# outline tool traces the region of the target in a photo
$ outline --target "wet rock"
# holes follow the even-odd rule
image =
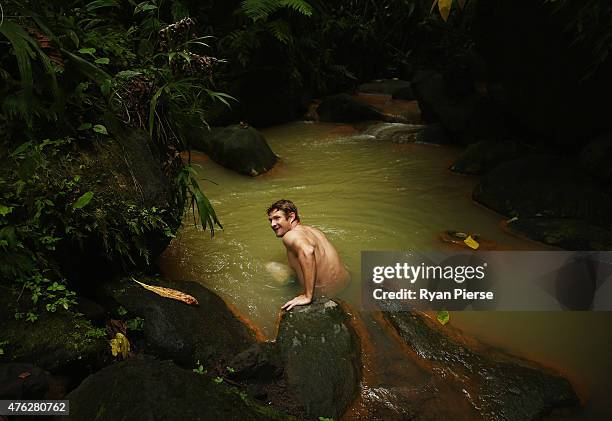
[[[454,97],[449,94],[444,78],[441,74],[433,72],[418,72],[412,83],[412,88],[417,99],[422,113],[422,118],[425,123],[433,123],[438,122],[452,135],[452,139],[463,144],[473,143],[477,141],[492,138],[506,131],[503,113],[495,104],[485,98],[475,94],[466,96]]]
[[[379,123],[370,127],[363,132],[364,135],[375,137],[377,140],[388,141],[395,143],[411,143],[416,141],[419,132],[423,130],[424,126],[418,125],[398,123]]]
[[[369,105],[359,101],[347,94],[338,94],[324,99],[317,108],[317,112],[321,121],[328,122],[351,123],[370,120],[384,120],[387,118],[377,109]]]
[[[402,89],[403,92],[410,91],[410,82],[402,80],[396,79],[383,79],[362,84],[357,87],[359,92],[368,93],[374,93],[378,94],[391,95],[395,98],[395,94]]]
[[[452,139],[447,130],[439,123],[435,123],[424,126],[423,130],[418,132],[416,138],[416,142],[420,143],[445,145],[453,143]]]
[[[583,149],[580,155],[580,163],[583,169],[597,179],[605,183],[612,183],[612,167],[611,163],[612,157],[612,133],[608,133],[608,134],[600,136],[588,143]]]
[[[196,130],[190,137],[190,141],[193,147],[204,152],[217,163],[244,175],[255,176],[266,172],[272,168],[277,161],[277,157],[270,148],[264,136],[254,128],[243,125],[234,125],[221,128],[214,128],[209,131],[205,130]]]
[[[415,100],[415,96],[411,86],[410,85],[400,88],[399,88],[392,93],[392,99],[405,100],[406,100],[410,101]]]
[[[125,270],[125,264],[132,260],[137,265],[143,267],[156,258],[165,248],[171,239],[167,234],[179,228],[183,205],[176,202],[176,183],[163,172],[160,154],[173,152],[156,150],[145,131],[128,127],[119,122],[108,119],[105,123],[109,133],[103,142],[92,139],[88,142],[80,142],[78,153],[72,154],[68,169],[60,168],[61,173],[67,170],[72,174],[80,174],[81,179],[79,183],[81,191],[93,191],[93,199],[87,206],[90,216],[83,215],[89,225],[99,228],[88,230],[83,228],[86,221],[82,221],[73,231],[73,236],[68,236],[57,245],[54,257],[58,261],[65,276],[72,280],[88,280],[79,284],[79,289],[86,289],[99,281],[103,281]],[[155,214],[155,223],[141,224],[144,213]],[[138,224],[138,233],[131,224]],[[59,157],[53,164],[61,164]],[[128,252],[131,259],[125,258]]]
[[[283,373],[283,367],[275,346],[271,343],[264,343],[258,342],[234,357],[228,364],[232,369],[231,377],[238,380],[247,380],[259,382],[269,382],[281,377]]]
[[[451,167],[451,171],[463,174],[469,174],[478,175],[486,173],[500,164],[504,162],[513,160],[519,157],[523,150],[518,143],[514,141],[482,141],[470,145],[464,150]]]
[[[612,197],[603,190],[571,161],[547,155],[533,155],[503,163],[484,176],[473,192],[473,199],[482,204],[508,217],[532,218],[537,217],[572,219],[587,221],[593,225],[605,227],[610,226],[609,216],[612,212]]]
[[[0,357],[0,361],[28,361],[52,373],[57,373],[69,370],[73,372],[87,372],[101,366],[102,356],[108,348],[105,331],[94,328],[89,320],[75,314],[60,310],[56,312],[43,312],[35,323],[28,322],[23,320],[9,320],[0,324],[0,338],[7,340],[8,344],[4,346],[5,354]]]
[[[384,316],[396,330],[404,342],[413,349],[416,354],[433,366],[432,370],[442,376],[449,376],[459,382],[458,386],[464,389],[467,397],[485,418],[493,420],[517,421],[539,419],[555,408],[577,406],[579,401],[570,383],[565,379],[547,371],[530,362],[507,355],[491,355],[475,351],[444,333],[423,315],[409,312],[385,312]]]
[[[360,376],[360,346],[357,336],[349,324],[348,316],[335,301],[328,300],[318,302],[308,306],[298,307],[284,314],[280,324],[277,340],[280,354],[285,366],[284,375],[288,389],[305,408],[306,412],[313,417],[329,417],[337,419],[341,416],[357,393]]]
[[[254,334],[249,328],[236,318],[221,298],[198,283],[185,281],[179,282],[149,279],[142,282],[179,290],[196,298],[200,304],[195,307],[173,299],[165,298],[143,288],[131,280],[125,280],[109,287],[110,293],[118,303],[124,307],[130,314],[144,319],[144,336],[150,350],[165,358],[171,359],[187,367],[193,367],[196,361],[209,365],[219,361],[228,361],[235,355],[246,349],[255,342]]]
[[[5,364],[0,364],[0,399],[42,399],[49,388],[48,375],[45,371],[40,368],[28,363],[7,363]]]
[[[124,361],[108,367],[88,377],[65,398],[70,400],[70,416],[73,421],[106,420],[212,420],[287,420],[291,418],[269,407],[259,404],[237,390],[214,382],[209,378],[178,367],[170,361],[158,361],[151,358]]]
[[[612,230],[592,225],[585,221],[573,219],[555,218],[513,218],[507,222],[507,228],[512,232],[549,245],[569,250],[612,250]]]

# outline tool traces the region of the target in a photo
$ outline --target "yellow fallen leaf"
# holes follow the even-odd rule
[[[465,244],[469,247],[473,249],[478,249],[480,244],[469,235],[468,236],[464,241]]]
[[[438,6],[442,19],[446,22],[448,19],[450,13],[452,2],[452,0],[438,0]]]
[[[129,353],[130,349],[130,343],[126,336],[119,332],[117,332],[115,338],[110,341],[112,355],[116,357],[116,356],[121,355],[123,359],[126,359]]]
[[[180,301],[190,305],[197,305],[199,304],[196,298],[192,296],[182,292],[174,289],[156,286],[149,285],[141,282],[137,280],[132,277],[132,280],[140,285],[146,289],[151,291],[155,293],[160,296]]]

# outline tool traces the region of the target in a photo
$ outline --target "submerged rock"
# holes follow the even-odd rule
[[[411,347],[418,357],[432,363],[432,370],[442,377],[448,376],[458,382],[458,386],[464,390],[467,398],[484,418],[493,420],[518,421],[539,419],[555,408],[577,406],[579,401],[570,383],[565,379],[547,371],[530,362],[507,355],[490,355],[476,351],[443,333],[422,315],[410,312],[384,312],[384,316],[395,329],[406,344]]]
[[[214,382],[210,378],[178,367],[169,361],[158,361],[150,358],[120,362],[108,367],[86,378],[79,386],[65,398],[70,400],[70,418],[75,421],[106,420],[112,421],[123,420],[238,420],[286,420],[293,419],[269,407],[259,404],[237,390]]]
[[[364,135],[372,136],[381,141],[389,141],[395,143],[411,143],[416,141],[419,132],[425,127],[420,125],[397,123],[379,123],[370,127],[363,132]]]
[[[284,314],[281,320],[277,339],[280,355],[285,367],[284,372],[287,388],[304,407],[307,413],[314,417],[329,417],[337,419],[342,415],[357,393],[360,376],[360,345],[357,337],[351,326],[347,315],[335,301],[323,300],[307,306],[299,306]]]
[[[511,141],[482,141],[470,145],[464,150],[451,167],[451,171],[463,174],[470,174],[477,175],[486,173],[502,163],[508,161],[518,158],[521,153],[521,147],[517,142]]]
[[[201,150],[217,163],[244,175],[256,176],[266,172],[272,168],[277,161],[277,157],[270,148],[264,136],[254,128],[243,125],[233,125],[222,128],[214,128],[209,131],[199,130],[190,136],[190,140],[193,147]]]
[[[362,102],[347,94],[338,94],[324,99],[317,108],[317,112],[321,121],[328,122],[351,123],[370,120],[385,120],[387,117],[382,112],[371,106]]]
[[[255,342],[255,334],[233,314],[221,298],[196,282],[174,282],[166,280],[144,281],[147,283],[175,289],[193,296],[198,300],[199,306],[189,305],[179,301],[163,297],[145,289],[132,281],[124,280],[120,284],[111,286],[111,293],[115,300],[131,313],[144,319],[144,334],[147,345],[160,356],[171,359],[190,368],[197,360],[211,364],[216,361],[228,361],[236,354],[244,350]]]

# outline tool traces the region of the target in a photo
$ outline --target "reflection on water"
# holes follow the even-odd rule
[[[195,280],[214,290],[258,325],[268,337],[274,337],[278,309],[299,291],[299,286],[274,276],[265,268],[272,262],[287,263],[284,247],[269,227],[265,209],[281,197],[296,202],[303,223],[321,229],[336,247],[350,271],[353,282],[341,297],[356,309],[360,308],[360,251],[365,250],[405,250],[432,251],[447,247],[439,239],[441,232],[448,230],[475,232],[505,249],[522,249],[545,248],[507,235],[499,229],[500,217],[474,204],[469,197],[477,178],[454,175],[446,170],[459,151],[450,147],[380,142],[345,125],[297,122],[263,131],[271,147],[283,159],[271,172],[255,178],[245,177],[220,167],[200,154],[194,153],[202,188],[211,200],[224,227],[211,239],[208,233],[194,228],[190,215],[158,263],[168,278]],[[585,386],[595,399],[597,389],[612,384],[603,373],[612,373],[606,355],[610,355],[612,339],[611,329],[605,325],[612,320],[608,314],[458,313],[452,313],[452,323],[489,341],[560,369]],[[218,185],[205,181],[204,177],[214,180]]]

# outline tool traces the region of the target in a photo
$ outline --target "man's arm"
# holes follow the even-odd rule
[[[297,257],[301,270],[305,290],[304,294],[298,296],[283,305],[282,309],[290,310],[296,305],[303,305],[310,304],[313,298],[316,275],[316,269],[315,252],[314,248],[303,236],[297,235],[295,236],[286,234],[282,239],[289,252],[293,253]]]

